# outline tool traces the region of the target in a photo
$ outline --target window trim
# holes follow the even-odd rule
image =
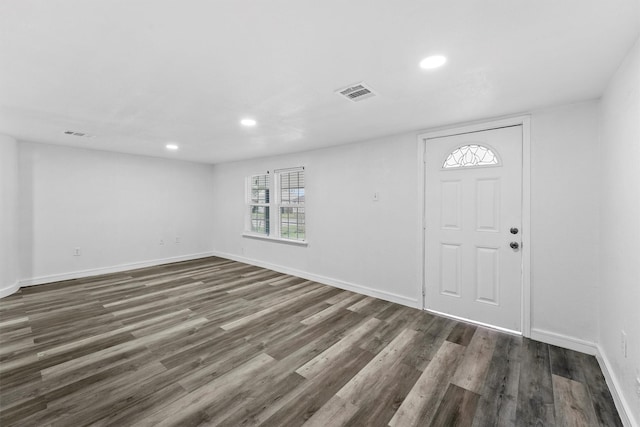
[[[245,186],[245,225],[242,237],[288,244],[296,246],[308,246],[308,242],[306,232],[306,209],[305,210],[305,240],[292,239],[281,237],[281,207],[298,207],[305,208],[306,203],[298,204],[283,204],[281,200],[280,187],[280,174],[298,171],[303,171],[305,174],[305,184],[306,182],[306,170],[305,166],[294,167],[277,169],[263,173],[255,173],[247,176]],[[251,231],[251,206],[264,206],[268,208],[269,212],[269,235],[259,233]],[[269,203],[254,203],[251,201],[252,179],[256,176],[269,175]]]
[[[288,244],[296,246],[308,246],[309,242],[306,240],[303,241],[301,240],[288,239],[279,237],[269,236],[258,234],[253,233],[246,231],[242,233],[242,237],[247,238],[259,240],[265,240],[280,243]]]

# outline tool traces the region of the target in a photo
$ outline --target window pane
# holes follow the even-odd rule
[[[304,204],[305,191],[304,186],[305,185],[304,178],[304,170],[299,171],[282,173],[280,175],[280,202],[283,204]]]
[[[492,150],[485,146],[472,144],[460,147],[449,154],[443,165],[443,168],[452,168],[467,167],[498,165],[499,162],[497,157]]]
[[[250,206],[251,216],[251,231],[259,234],[269,235],[269,207],[263,206],[254,206]]]
[[[251,195],[250,195],[252,203],[264,203],[266,204],[270,202],[269,192],[270,176],[268,175],[257,175],[251,177]]]
[[[305,209],[302,207],[280,207],[280,219],[281,237],[284,238],[298,240],[305,240]]]

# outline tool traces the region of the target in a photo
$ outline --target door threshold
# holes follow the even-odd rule
[[[466,318],[453,315],[425,308],[424,311],[440,316],[467,323],[488,328],[496,330],[513,335],[519,336],[523,336],[522,332],[502,327],[473,320]]]

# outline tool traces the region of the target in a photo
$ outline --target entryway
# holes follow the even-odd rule
[[[528,321],[528,310],[523,314],[524,290],[523,246],[529,243],[523,236],[523,205],[523,123],[516,123],[511,125],[467,131],[422,136],[424,151],[424,308],[431,311],[515,332],[523,332],[525,313]]]

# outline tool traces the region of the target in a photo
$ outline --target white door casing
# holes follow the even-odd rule
[[[523,331],[522,316],[523,268],[522,257],[522,202],[523,152],[522,125],[425,139],[424,154],[425,173],[424,238],[425,262],[424,266],[425,296],[424,305],[426,309],[518,332]],[[462,153],[457,149],[470,146],[472,152],[466,152],[466,160],[473,160],[473,150],[486,160],[494,153],[497,164],[474,164],[457,167],[443,167],[452,152],[457,159]],[[510,243],[517,243],[519,247],[513,250]],[[518,228],[517,234],[510,233],[512,228]],[[452,158],[448,163],[455,164]]]

